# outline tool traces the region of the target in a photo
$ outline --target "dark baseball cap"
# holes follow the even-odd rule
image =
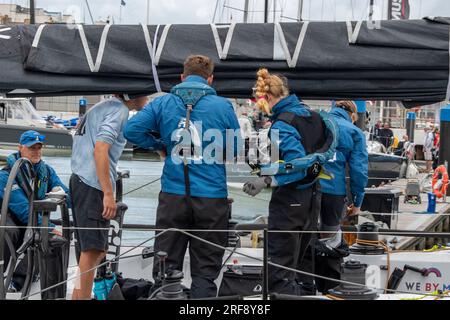
[[[45,136],[37,132],[37,131],[30,130],[25,132],[21,135],[19,143],[24,146],[29,147],[30,147],[38,143],[43,144],[45,143]]]

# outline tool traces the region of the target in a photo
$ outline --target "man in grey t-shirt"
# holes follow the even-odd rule
[[[73,173],[70,180],[70,189],[72,197],[72,205],[74,225],[78,228],[75,233],[80,250],[79,268],[80,274],[79,285],[74,290],[72,298],[78,300],[90,299],[95,271],[86,272],[99,264],[106,254],[109,223],[116,216],[116,203],[114,195],[115,183],[117,178],[116,167],[126,143],[123,133],[123,129],[128,119],[129,111],[135,109],[141,109],[147,102],[147,97],[141,97],[134,99],[127,99],[118,95],[113,98],[98,103],[88,111],[79,124],[73,142],[71,165]]]

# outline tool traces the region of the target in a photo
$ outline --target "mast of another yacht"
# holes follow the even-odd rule
[[[249,0],[245,0],[244,11],[244,23],[248,23],[248,19],[249,7]]]
[[[35,2],[34,0],[30,0],[30,24],[35,24]]]
[[[297,18],[300,23],[302,20],[303,4],[303,0],[299,0],[298,10],[298,14]]]
[[[264,23],[268,23],[268,15],[269,11],[268,4],[269,6],[268,1],[269,0],[265,0],[264,11]]]
[[[150,0],[147,0],[146,15],[146,24],[149,25],[150,17]]]

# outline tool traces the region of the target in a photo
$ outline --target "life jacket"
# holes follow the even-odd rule
[[[300,136],[302,145],[304,148],[307,156],[313,154],[328,154],[327,158],[331,158],[331,155],[335,153],[336,144],[335,133],[333,129],[326,125],[324,118],[327,115],[309,109],[310,116],[300,116],[294,113],[288,112],[282,113],[277,117],[275,121],[283,121],[296,129]],[[310,184],[317,180],[318,177],[322,168],[322,163],[316,162],[307,169],[307,174],[305,178],[292,184],[294,186]]]
[[[38,189],[36,194],[38,199],[44,199],[46,195],[48,189],[48,185],[50,180],[50,171],[43,160],[36,165],[34,167],[36,175],[38,180],[37,183]],[[20,157],[19,153],[15,153],[7,157],[7,165],[0,170],[10,173],[12,168],[16,162]],[[30,174],[22,170],[23,175],[18,175],[16,179],[17,184],[23,191],[28,198],[31,195],[29,194],[30,190],[26,186],[25,180],[23,182],[23,178]],[[9,214],[16,224],[21,225],[20,222],[10,210],[8,210]],[[0,203],[0,210],[2,205],[3,200]]]

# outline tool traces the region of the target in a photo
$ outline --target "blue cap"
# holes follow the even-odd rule
[[[24,146],[29,147],[30,147],[38,143],[43,144],[45,143],[45,136],[35,131],[31,130],[25,132],[21,135],[19,143]]]

